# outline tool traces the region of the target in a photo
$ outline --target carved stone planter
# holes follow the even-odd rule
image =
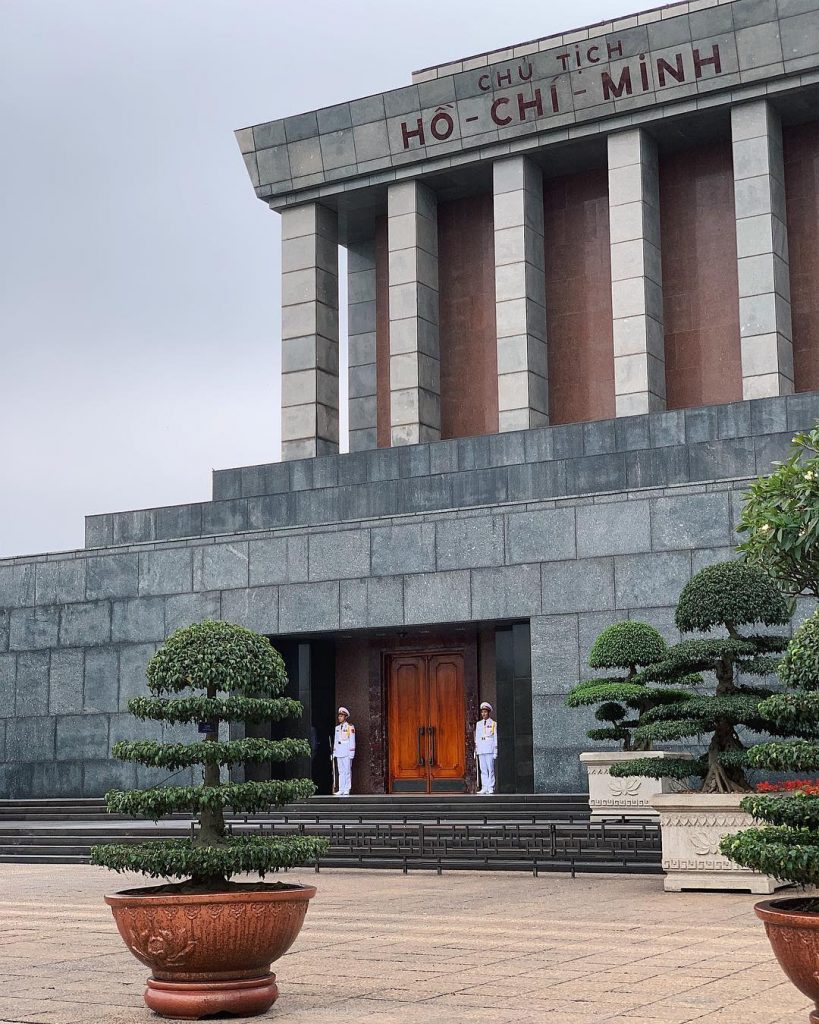
[[[651,803],[659,811],[662,837],[662,864],[665,871],[664,890],[675,892],[691,889],[740,890],[761,894],[770,894],[788,883],[743,867],[723,856],[719,851],[720,838],[751,826],[755,821],[739,807],[743,794],[718,794],[685,793],[656,795]]]
[[[194,1019],[225,1012],[241,1016],[256,1015],[270,1009],[278,995],[275,976],[269,966],[290,948],[301,928],[311,898],[316,894],[316,887],[295,885],[277,890],[272,888],[200,895],[156,894],[159,887],[129,890],[104,897],[112,910],[119,932],[132,954],[152,970],[144,996],[147,1007],[167,1017]]]
[[[647,757],[656,758],[692,759],[692,754],[663,751],[610,751],[580,753],[580,760],[586,767],[588,775],[590,808],[592,821],[623,815],[632,818],[657,820],[659,814],[651,804],[652,797],[661,793],[672,793],[678,791],[681,785],[677,780],[634,777],[622,778],[612,778],[609,771],[612,765]]]

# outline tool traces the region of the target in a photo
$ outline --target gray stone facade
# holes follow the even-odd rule
[[[427,624],[530,620],[536,788],[545,791],[575,790],[583,785],[577,759],[588,723],[583,715],[563,709],[564,693],[578,680],[589,645],[599,630],[616,619],[640,617],[674,639],[673,606],[684,582],[704,564],[730,556],[745,482],[782,456],[794,430],[808,427],[819,418],[819,392],[710,407],[216,472],[213,502],[88,517],[86,550],[0,561],[0,684],[6,716],[0,720],[0,789],[6,796],[99,795],[108,787],[158,776],[114,761],[109,754],[114,741],[146,732],[125,713],[127,699],[144,688],[144,665],[163,638],[176,628],[201,619],[222,617],[276,637],[318,635]]]
[[[647,124],[662,116],[725,107],[749,99],[815,84],[819,52],[819,0],[692,0],[419,72],[410,86],[239,130],[237,138],[257,195],[276,209],[417,175],[420,161],[427,171],[443,171],[596,134],[601,130],[614,131]]]

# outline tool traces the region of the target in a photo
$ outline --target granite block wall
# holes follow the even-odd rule
[[[163,638],[179,626],[207,618],[225,618],[276,637],[459,622],[531,621],[536,788],[548,791],[576,790],[584,786],[577,760],[587,722],[562,708],[565,692],[579,679],[588,647],[599,629],[622,617],[643,618],[674,640],[673,608],[682,585],[698,568],[732,554],[743,491],[749,478],[783,455],[793,430],[812,425],[819,412],[819,395],[813,393],[717,407],[504,435],[225,472],[216,477],[222,500],[186,508],[97,517],[89,522],[92,543],[106,529],[109,547],[0,560],[0,793],[6,796],[99,795],[109,786],[163,778],[113,761],[109,752],[115,740],[145,733],[126,713],[127,698],[143,691],[145,664]],[[214,505],[281,498],[298,499],[286,528],[232,529],[220,535],[160,539],[157,525],[172,522],[183,533],[194,525],[201,531]],[[401,512],[366,514],[386,486]],[[349,517],[323,523],[330,493]],[[138,522],[156,531],[150,540],[123,542]],[[352,517],[351,496],[373,490]],[[241,497],[241,488],[281,490]]]

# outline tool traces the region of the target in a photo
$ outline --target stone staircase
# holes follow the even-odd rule
[[[450,870],[461,869],[548,871],[660,872],[660,839],[657,825],[621,819],[591,824],[586,794],[515,794],[490,797],[470,796],[418,797],[378,796],[318,797],[262,815],[227,815],[231,830],[237,834],[255,832],[318,835],[329,839],[330,849],[314,869],[341,867]],[[155,823],[106,814],[102,799],[0,801],[0,862],[52,863],[86,863],[92,845],[113,841],[129,843],[190,834],[194,826],[189,817],[174,815]]]

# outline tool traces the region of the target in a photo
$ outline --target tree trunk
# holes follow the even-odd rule
[[[203,807],[199,814],[200,829],[194,840],[195,846],[210,847],[224,845],[226,838],[226,831],[223,808],[219,807],[213,808]],[[207,763],[203,767],[203,791],[220,787],[220,765]],[[220,875],[211,876],[193,875],[193,884],[209,889],[218,889],[227,885],[227,879]],[[212,731],[205,735],[205,742],[217,743],[219,738],[218,734],[219,722],[218,717],[209,720]],[[208,698],[215,698],[217,694],[216,687],[209,686],[207,692]]]
[[[752,792],[741,768],[723,765],[720,761],[720,754],[732,751],[741,751],[745,749],[736,732],[733,723],[724,719],[718,719],[707,752],[708,768],[700,791],[706,793]],[[715,696],[723,696],[734,692],[734,666],[732,660],[722,658],[715,670],[717,683]],[[728,632],[736,639],[740,639],[731,623],[727,623]]]

